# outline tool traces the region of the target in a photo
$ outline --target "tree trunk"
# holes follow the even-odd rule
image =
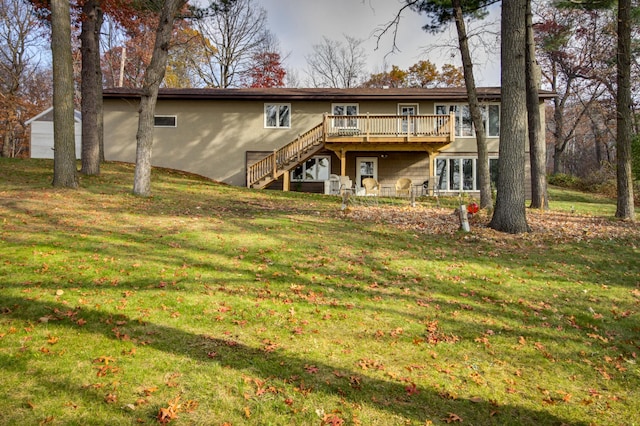
[[[496,204],[495,210],[489,226],[495,230],[511,233],[523,233],[529,230],[526,218],[525,199],[525,147],[527,135],[527,118],[525,72],[526,28],[525,18],[528,0],[510,0],[503,3],[501,23],[501,59],[502,63],[501,80],[502,91],[501,126],[499,169]]]
[[[4,133],[3,138],[2,157],[7,158],[11,157],[12,148],[11,145],[11,141],[12,137],[11,133],[12,133],[9,128],[11,121],[7,120],[8,123]]]
[[[631,65],[631,0],[618,0],[618,37],[617,68],[617,184],[617,202],[616,217],[629,220],[635,220],[631,157],[632,120],[631,109],[631,79],[630,75]]]
[[[139,111],[139,120],[136,138],[136,163],[134,177],[133,194],[143,196],[151,196],[151,164],[155,108],[159,87],[164,77],[175,16],[185,3],[186,0],[165,0],[162,7],[161,14],[156,33],[156,37],[151,61],[146,70]]]
[[[468,38],[463,17],[462,4],[462,0],[452,0],[452,6],[453,8],[463,66],[463,72],[471,116],[475,129],[477,145],[478,159],[477,163],[480,194],[480,208],[490,208],[493,203],[491,190],[488,151],[486,140],[486,134],[483,121],[482,112],[478,100],[472,62],[468,44]]]
[[[81,37],[82,64],[81,75],[81,86],[82,136],[82,161],[81,172],[87,175],[100,175],[100,138],[98,120],[99,103],[101,103],[101,88],[102,84],[100,67],[99,36],[102,19],[102,11],[97,0],[87,0],[82,7],[83,14]]]
[[[69,0],[51,0],[51,8],[53,80],[54,132],[54,171],[53,186],[58,187],[77,188],[78,182],[75,160],[76,156],[75,151],[74,113],[73,96],[74,92],[72,63],[70,9]]]
[[[545,209],[549,209],[547,193],[546,168],[546,148],[545,141],[542,135],[539,96],[538,91],[540,83],[540,72],[537,67],[537,63],[535,55],[535,43],[532,22],[532,15],[530,1],[527,5],[526,24],[527,28],[526,41],[526,79],[527,99],[528,121],[528,131],[530,151],[531,183],[531,208]]]

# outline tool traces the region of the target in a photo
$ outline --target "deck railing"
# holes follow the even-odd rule
[[[432,137],[453,139],[455,132],[455,118],[454,114],[446,115],[419,115],[409,116],[387,115],[372,115],[368,114],[351,116],[333,115],[325,115],[322,123],[298,137],[292,142],[274,151],[266,157],[247,167],[247,186],[251,187],[256,183],[268,177],[275,180],[286,170],[290,169],[293,163],[299,163],[311,147],[316,147],[329,138],[351,137],[364,138],[405,137],[408,141],[413,137],[417,138]]]
[[[410,137],[440,137],[453,136],[455,131],[455,118],[454,114],[446,115],[415,115],[411,116],[385,115],[346,115],[331,115],[325,116],[324,123],[326,137],[356,136],[363,137],[405,136]]]

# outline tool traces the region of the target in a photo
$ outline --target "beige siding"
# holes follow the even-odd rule
[[[246,164],[255,161],[262,155],[289,143],[301,134],[321,123],[323,114],[331,114],[332,101],[297,101],[272,103],[289,103],[291,107],[291,128],[285,129],[264,128],[264,102],[249,100],[174,100],[158,99],[156,115],[175,115],[177,119],[177,128],[155,128],[152,158],[153,165],[183,170],[199,174],[237,186],[245,186],[246,174]],[[104,102],[105,144],[105,156],[107,160],[135,162],[138,101],[108,98]],[[417,185],[430,177],[428,153],[422,152],[388,152],[383,159],[379,152],[348,152],[347,157],[347,174],[354,179],[356,175],[355,166],[356,157],[378,157],[379,180],[383,186],[392,186],[399,177],[409,177]],[[475,138],[459,138],[439,154],[445,156],[476,156],[477,151]],[[389,101],[338,103],[359,103],[359,114],[397,114],[399,102]],[[401,104],[418,104],[419,114],[434,114],[434,102],[407,102]],[[496,137],[488,140],[490,156],[497,156],[499,141]],[[339,174],[340,164],[336,156],[332,154],[332,173]]]

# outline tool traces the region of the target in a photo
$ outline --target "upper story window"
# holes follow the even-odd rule
[[[177,127],[177,116],[173,115],[155,115],[154,118],[154,127]]]
[[[291,104],[264,104],[265,126],[267,128],[291,128]]]
[[[342,104],[332,104],[332,114],[336,116],[357,116],[359,109],[359,104],[350,104],[344,103]],[[353,117],[353,119],[344,117],[342,118],[334,118],[334,127],[343,128],[353,127],[357,127],[357,119]]]
[[[450,104],[446,105],[435,105],[436,114],[444,114],[455,113],[455,129],[457,137],[475,137],[475,131],[471,117],[470,109],[467,104]],[[483,104],[481,107],[486,136],[489,137],[499,137],[500,125],[500,111],[499,104]]]

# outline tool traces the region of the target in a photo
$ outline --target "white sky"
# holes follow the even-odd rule
[[[460,66],[459,54],[452,55],[451,49],[437,49],[431,52],[425,52],[429,46],[456,43],[455,28],[436,36],[428,33],[421,28],[427,22],[427,17],[408,10],[404,12],[396,43],[401,52],[390,54],[392,46],[392,34],[385,35],[381,40],[380,47],[376,50],[375,30],[390,21],[405,3],[401,0],[256,0],[267,12],[269,29],[278,36],[282,54],[286,56],[285,68],[296,70],[298,78],[302,86],[306,78],[306,58],[312,51],[312,45],[322,43],[322,36],[335,40],[344,41],[344,35],[365,40],[364,47],[368,57],[368,73],[378,73],[390,69],[393,64],[405,69],[421,60],[429,60],[440,67],[447,62]],[[496,48],[496,53],[487,58],[476,53],[474,59],[475,65],[474,72],[478,86],[500,86],[499,52]],[[494,8],[490,18],[499,19],[499,8]]]

